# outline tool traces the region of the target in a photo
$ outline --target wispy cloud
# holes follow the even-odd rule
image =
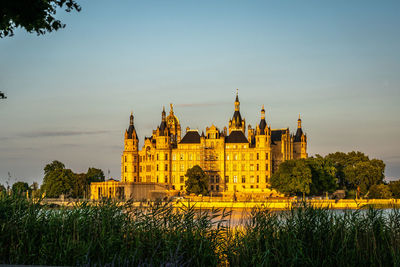
[[[33,132],[20,134],[17,136],[21,137],[30,138],[49,137],[60,137],[73,136],[90,135],[94,135],[108,133],[109,131],[102,130],[94,131],[72,131],[68,130],[70,131],[43,131]]]

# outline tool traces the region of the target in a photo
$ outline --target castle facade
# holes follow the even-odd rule
[[[139,142],[131,113],[129,128],[125,131],[124,146],[121,162],[121,182],[136,182],[159,183],[167,185],[169,189],[178,190],[185,190],[186,170],[196,165],[200,166],[210,177],[209,190],[218,192],[223,191],[244,191],[269,187],[269,179],[280,163],[288,159],[307,158],[307,138],[302,129],[300,117],[298,121],[296,134],[290,134],[289,128],[281,129],[271,129],[265,119],[265,109],[261,108],[261,116],[259,124],[254,128],[248,125],[246,134],[245,119],[241,116],[239,99],[237,94],[235,102],[235,109],[228,128],[221,131],[214,125],[207,127],[205,133],[187,128],[185,135],[181,138],[181,126],[178,118],[174,113],[172,103],[168,117],[163,109],[160,124],[153,132],[151,137],[145,137],[143,148],[139,149]]]
[[[133,114],[130,115],[130,122],[124,137],[124,148],[121,159],[121,183],[122,187],[118,189],[118,182],[113,180],[114,188],[101,189],[105,182],[92,184],[92,198],[96,199],[102,196],[111,196],[119,194],[127,195],[127,191],[134,192],[126,186],[133,185],[156,185],[169,191],[185,192],[186,170],[198,164],[209,176],[209,189],[213,194],[238,192],[259,193],[268,191],[270,186],[269,179],[281,162],[291,159],[307,158],[307,138],[302,129],[300,116],[297,122],[297,129],[295,133],[290,133],[289,128],[279,129],[273,129],[266,123],[264,106],[261,110],[260,122],[253,129],[251,125],[246,126],[245,119],[241,116],[239,98],[236,94],[233,116],[229,121],[228,127],[221,130],[213,125],[207,127],[205,133],[194,129],[187,128],[183,138],[179,119],[175,114],[171,103],[168,117],[164,108],[161,114],[161,123],[153,132],[151,136],[144,138],[144,145],[139,149],[139,140],[134,124]]]

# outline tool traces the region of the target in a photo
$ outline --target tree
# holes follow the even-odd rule
[[[336,169],[336,176],[338,180],[339,188],[343,188],[342,189],[346,188],[351,187],[351,186],[346,178],[346,176],[344,172],[344,169],[348,166],[352,166],[357,163],[360,162],[365,162],[369,161],[369,158],[364,153],[357,151],[358,152],[353,151],[348,153],[347,154],[343,152],[339,152],[328,154],[325,158],[326,160],[330,160],[333,164],[333,165]]]
[[[337,187],[336,169],[333,164],[333,162],[329,159],[325,159],[319,155],[315,155],[317,156],[306,159],[306,162],[309,167],[311,171],[312,177],[312,182],[310,188],[310,193],[314,195],[320,195],[326,192],[333,192]]]
[[[362,195],[367,194],[371,186],[383,183],[384,175],[384,165],[383,161],[374,159],[370,161],[364,162],[358,162],[352,165],[349,165],[344,168],[344,173],[347,181],[352,188],[359,188]]]
[[[190,194],[190,193],[206,195],[208,194],[208,185],[209,179],[208,175],[204,172],[200,166],[196,165],[195,166],[187,170],[185,176],[188,177],[188,178],[185,183],[187,193]]]
[[[0,2],[0,38],[7,36],[13,36],[14,31],[17,27],[21,27],[30,33],[35,32],[39,35],[58,30],[66,26],[59,20],[55,18],[56,12],[60,9],[64,9],[67,13],[75,10],[78,12],[82,9],[76,2],[75,0],[4,0]]]
[[[75,175],[70,169],[65,169],[65,165],[58,161],[54,161],[51,163],[46,165],[44,169],[45,175],[43,180],[43,184],[41,190],[46,193],[46,196],[51,197],[58,197],[62,194],[67,194],[71,193],[74,181]]]
[[[85,197],[87,190],[88,183],[87,174],[83,173],[79,174],[74,174],[74,179],[72,185],[72,187],[71,196],[75,198],[81,198]]]
[[[398,181],[391,181],[389,184],[390,191],[392,192],[394,198],[400,198],[400,180],[396,180]]]
[[[87,172],[86,174],[88,183],[95,182],[101,182],[105,180],[105,177],[103,171],[100,169],[95,168],[91,167],[89,167]]]
[[[368,198],[373,199],[387,199],[392,197],[392,193],[388,185],[383,184],[375,185],[377,184],[373,185],[372,185],[369,190]]]
[[[0,194],[7,192],[6,191],[6,189],[4,185],[0,184]]]
[[[304,195],[310,193],[310,185],[312,182],[312,175],[311,170],[304,159],[298,160],[289,160],[284,162],[280,164],[277,172],[272,175],[271,180],[271,186],[277,190],[282,193],[292,195],[290,194],[302,193],[304,197]]]
[[[27,183],[25,182],[17,182],[12,185],[12,190],[13,194],[19,195],[23,195],[22,194],[27,192],[29,189],[29,187]]]

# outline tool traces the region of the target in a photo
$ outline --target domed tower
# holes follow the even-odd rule
[[[121,182],[136,182],[138,178],[139,167],[138,166],[138,145],[139,141],[134,125],[134,117],[132,112],[130,116],[130,121],[128,129],[125,131],[124,142],[124,148],[121,161]]]
[[[236,93],[235,106],[235,110],[232,118],[229,122],[229,135],[232,131],[237,130],[239,130],[245,133],[245,121],[244,117],[243,120],[240,113],[240,104],[238,96],[238,92]]]
[[[173,104],[171,102],[170,107],[170,112],[167,118],[166,119],[167,126],[169,130],[169,132],[171,139],[171,143],[173,143],[175,145],[180,142],[181,138],[181,128],[179,120],[174,114],[173,108]]]
[[[299,114],[299,117],[297,121],[297,130],[293,140],[293,145],[294,151],[293,155],[295,159],[300,158],[307,158],[307,136],[303,133],[302,126],[302,121]]]

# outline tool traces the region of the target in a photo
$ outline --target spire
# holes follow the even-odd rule
[[[174,104],[170,103],[170,114],[173,115],[174,114],[173,109],[173,105]]]
[[[301,128],[302,127],[301,124],[301,120],[300,115],[299,113],[299,117],[297,121],[298,123],[298,127],[296,128]]]
[[[162,121],[165,121],[166,119],[165,105],[164,107],[163,105],[162,117]]]
[[[134,121],[133,111],[131,111],[130,120],[130,125],[133,125]]]
[[[236,89],[237,91],[236,92],[235,107],[235,111],[239,111],[240,105],[240,104],[238,96],[238,89]]]
[[[261,114],[261,119],[265,119],[265,112],[264,105],[262,105]]]

